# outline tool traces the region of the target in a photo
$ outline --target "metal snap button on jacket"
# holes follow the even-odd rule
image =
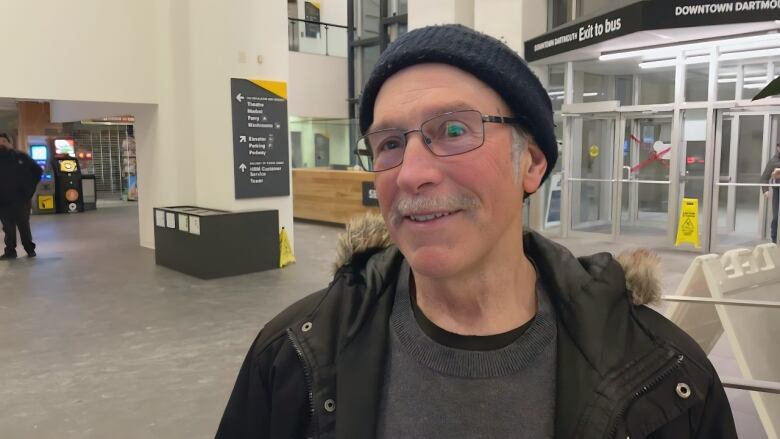
[[[336,407],[335,402],[333,399],[329,399],[325,401],[324,406],[325,410],[330,413],[334,412]]]
[[[685,383],[678,383],[676,388],[676,392],[679,397],[683,399],[688,399],[691,395],[691,390],[689,386]]]
[[[302,329],[303,332],[308,332],[312,327],[313,326],[311,322],[307,322],[303,324]]]

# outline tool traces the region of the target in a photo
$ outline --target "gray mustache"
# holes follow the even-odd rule
[[[416,197],[401,197],[396,199],[391,210],[391,221],[395,222],[410,214],[419,212],[440,211],[473,210],[479,206],[479,201],[473,195],[459,194],[453,194],[441,197],[424,197],[420,196]]]

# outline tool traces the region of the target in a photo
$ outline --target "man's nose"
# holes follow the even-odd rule
[[[403,161],[400,167],[397,179],[397,184],[400,188],[409,193],[417,193],[427,187],[436,185],[441,182],[443,175],[441,171],[441,160],[432,153],[425,144],[425,136],[419,131],[407,133],[407,138]]]

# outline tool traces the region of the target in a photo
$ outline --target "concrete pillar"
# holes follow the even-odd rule
[[[236,200],[234,194],[230,78],[264,79],[288,82],[288,61],[286,7],[282,2],[258,2],[250,0],[233,0],[229,2],[215,2],[207,0],[170,0],[157,3],[155,18],[160,40],[157,53],[158,105],[144,108],[136,115],[141,245],[153,247],[153,208],[158,206],[192,204],[208,208],[232,210],[278,209],[280,226],[287,228],[293,243],[292,197],[279,197]]]

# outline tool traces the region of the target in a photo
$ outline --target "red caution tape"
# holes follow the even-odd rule
[[[668,168],[671,166],[663,160],[665,160],[661,157],[671,150],[671,146],[658,153],[654,152],[654,151],[650,153],[647,159],[643,161],[631,168],[632,173],[636,172],[651,164],[652,163],[657,161],[664,166]]]

